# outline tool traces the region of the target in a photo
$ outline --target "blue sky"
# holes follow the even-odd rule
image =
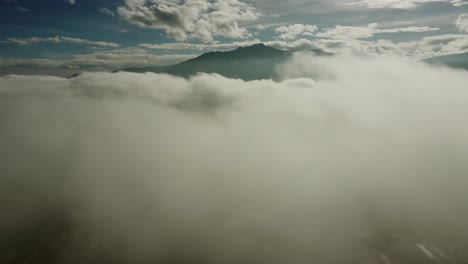
[[[172,64],[210,50],[226,50],[259,42],[283,49],[295,48],[301,46],[318,48],[334,52],[341,50],[351,50],[363,53],[392,53],[417,59],[435,56],[468,52],[468,0],[339,0],[335,1],[313,0],[209,0],[0,0],[0,74],[37,68],[68,72],[79,70],[108,70],[122,67]]]

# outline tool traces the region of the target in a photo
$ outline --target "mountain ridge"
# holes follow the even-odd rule
[[[246,81],[268,79],[279,80],[280,76],[277,72],[276,68],[287,61],[297,51],[290,51],[277,49],[266,45],[262,43],[258,43],[251,46],[239,47],[237,49],[228,51],[216,51],[208,52],[189,60],[168,66],[142,67],[136,67],[121,69],[114,72],[134,72],[141,73],[145,72],[164,73],[182,77],[189,77],[201,73],[214,73],[222,75],[229,78],[235,78],[242,79]],[[332,55],[320,50],[306,50],[314,53],[319,56]]]

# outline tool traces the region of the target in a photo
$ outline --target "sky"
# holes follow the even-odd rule
[[[320,49],[332,52],[350,50],[365,54],[390,53],[418,59],[468,52],[468,0],[339,0],[335,1],[315,0],[292,0],[288,1],[272,0],[50,0],[0,0],[0,74],[17,73],[30,73],[67,74],[71,72],[91,70],[113,70],[126,67],[168,65],[185,60],[205,52],[215,50],[229,50],[261,42],[280,49],[289,49],[301,47]]]

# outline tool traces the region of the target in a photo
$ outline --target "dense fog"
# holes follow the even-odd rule
[[[396,236],[410,236],[425,240],[453,243],[468,239],[468,122],[468,75],[466,71],[431,66],[407,59],[388,56],[365,57],[346,54],[327,58],[298,53],[293,60],[278,69],[284,80],[278,83],[268,80],[246,82],[217,75],[201,74],[188,79],[153,73],[86,73],[72,79],[43,76],[0,76],[0,240],[6,260],[13,259],[30,244],[30,258],[43,256],[51,263],[107,263],[111,262],[146,263],[349,263],[350,256],[372,253],[375,249],[360,241],[367,237],[380,241]]]

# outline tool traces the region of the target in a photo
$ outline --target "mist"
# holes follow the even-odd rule
[[[153,73],[86,73],[73,79],[44,76],[25,76],[13,75],[0,77],[0,246],[5,263],[26,252],[21,262],[29,263],[39,259],[49,263],[356,263],[365,256],[379,253],[389,238],[400,236],[435,244],[465,245],[468,238],[468,176],[467,71],[432,66],[399,57],[387,56],[364,57],[346,54],[329,57],[315,57],[309,54],[297,54],[291,61],[278,69],[284,81],[278,82],[267,80],[246,82],[217,75],[201,74],[188,79]]]

